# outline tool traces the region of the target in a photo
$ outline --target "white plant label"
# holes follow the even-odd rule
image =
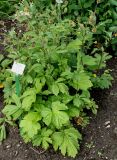
[[[25,68],[25,64],[21,64],[21,63],[14,62],[12,67],[11,71],[18,75],[22,75],[23,73]]]

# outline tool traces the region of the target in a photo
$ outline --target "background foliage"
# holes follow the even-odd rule
[[[11,16],[15,11],[15,5],[19,3],[19,0],[0,0],[0,19],[8,19],[10,15]]]

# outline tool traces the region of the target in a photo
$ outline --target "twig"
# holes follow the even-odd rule
[[[36,153],[39,155],[44,153],[45,152],[47,151],[45,150],[40,152],[31,147],[29,148],[31,149]]]

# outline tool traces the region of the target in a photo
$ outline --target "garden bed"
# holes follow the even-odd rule
[[[40,11],[40,3],[23,1],[19,4],[13,17],[9,20],[0,21],[0,55],[0,88],[0,160],[73,160],[68,156],[75,157],[74,160],[117,160],[117,109],[116,105],[117,99],[117,58],[111,56],[116,49],[116,17],[109,12],[115,13],[116,1],[110,2],[90,1],[83,4],[70,1],[66,2],[56,0],[56,4],[52,4],[51,8],[48,4],[41,3],[48,7]],[[14,61],[21,63],[26,65],[24,73],[20,78],[18,83],[19,76],[15,76],[17,79],[14,78],[14,74],[9,72]],[[77,6],[77,14],[73,10],[69,10],[73,5]],[[109,90],[110,85],[113,79],[112,86]],[[2,90],[4,86],[4,97]],[[15,72],[16,75],[20,73]],[[97,103],[99,108],[97,109]],[[9,124],[14,126],[13,128]]]
[[[79,155],[74,159],[79,160],[107,160],[105,159],[112,160],[117,160],[117,126],[116,127],[117,121],[117,105],[116,107],[117,99],[117,58],[113,58],[109,63],[110,69],[112,69],[112,74],[114,78],[113,85],[109,90],[100,90],[94,91],[94,95],[93,96],[97,102],[99,106],[98,113],[96,117],[92,116],[91,119],[90,124],[84,129],[83,134],[83,141],[81,147],[81,149]],[[48,151],[45,151],[39,148],[33,148],[31,144],[24,144],[24,143],[20,136],[17,128],[9,128],[8,126],[9,134],[7,140],[4,141],[0,146],[0,160],[53,160],[71,160],[72,158],[64,157],[59,153],[55,153],[52,148]],[[0,104],[0,108],[4,107],[3,106],[1,101]]]

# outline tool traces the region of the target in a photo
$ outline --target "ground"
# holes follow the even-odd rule
[[[75,159],[73,160],[117,160],[117,104],[117,58],[112,58],[114,59],[111,59],[108,65],[111,70],[112,68],[112,74],[114,78],[113,85],[107,90],[94,90],[92,94],[97,103],[99,107],[98,111],[97,116],[91,115],[91,118],[90,123],[83,131],[82,129],[83,136],[83,140],[81,143],[81,148],[79,153]],[[67,157],[63,157],[60,153],[60,152],[55,153],[52,148],[51,150],[45,151],[40,148],[35,148],[30,144],[25,144],[19,134],[17,127],[13,128],[12,127],[8,127],[8,135],[6,140],[1,144],[0,145],[0,160],[72,160],[72,158]],[[2,98],[0,98],[1,99],[0,104],[0,109],[3,107]],[[2,97],[2,94],[0,94],[0,97]]]

